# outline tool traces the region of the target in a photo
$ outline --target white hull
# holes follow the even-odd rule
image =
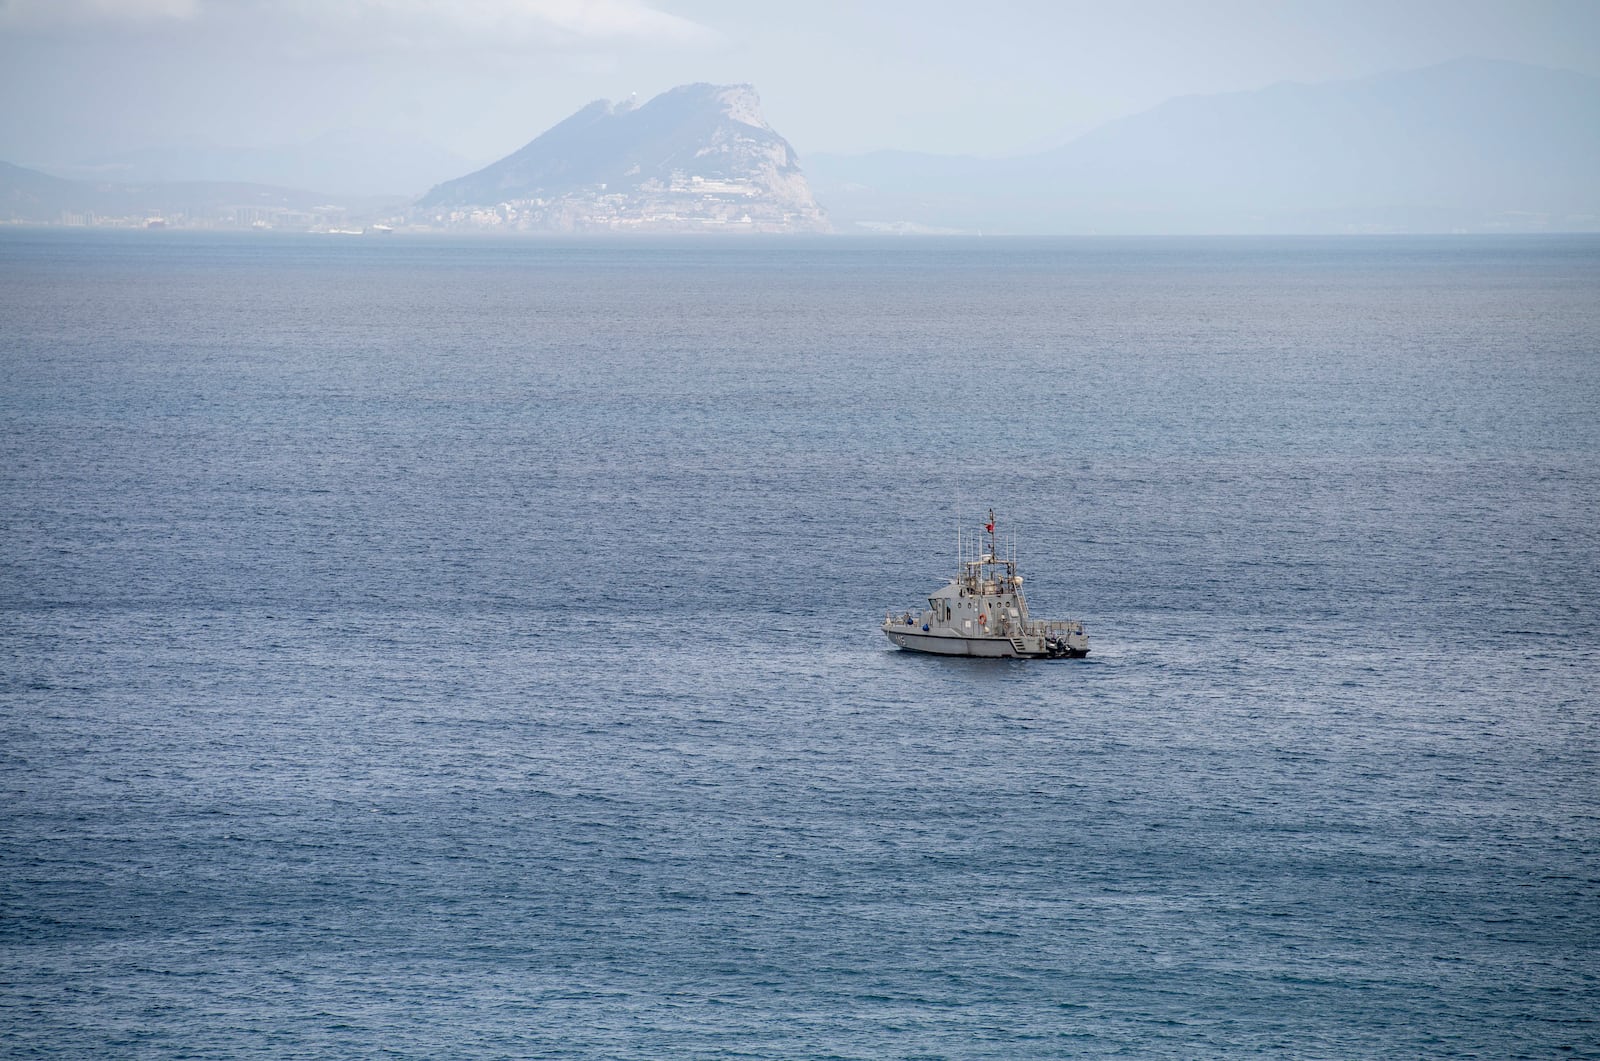
[[[1053,654],[1044,646],[1043,639],[1034,637],[1011,638],[990,636],[978,637],[920,632],[913,627],[890,625],[882,629],[891,642],[902,649],[941,655],[994,658],[1051,658]],[[1074,648],[1067,654],[1072,657],[1087,656],[1087,647],[1080,649]]]

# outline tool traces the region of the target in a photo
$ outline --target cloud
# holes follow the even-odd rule
[[[591,43],[631,40],[695,44],[710,36],[712,32],[692,21],[660,11],[638,0],[348,0],[342,3],[297,0],[296,5],[308,20],[325,25],[353,25],[396,38],[438,39],[439,35],[466,43],[509,45],[558,42]]]
[[[0,0],[0,28],[57,31],[108,31],[142,24],[188,22],[200,33],[206,25],[227,26],[259,41],[275,39],[304,54],[401,50],[439,51],[462,50],[526,51],[570,50],[627,45],[698,46],[717,42],[718,33],[698,23],[663,11],[643,0]]]
[[[181,21],[195,18],[200,11],[200,0],[0,0],[0,28],[7,27],[48,29],[99,25]]]
[[[640,0],[276,0],[252,0],[261,12],[272,12],[262,37],[271,36],[291,53],[302,57],[389,53],[579,53],[620,48],[692,48],[714,44],[720,39],[713,29],[651,7]],[[230,19],[237,28],[245,28],[236,9]]]

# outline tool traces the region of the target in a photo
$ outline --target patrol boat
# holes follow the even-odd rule
[[[967,543],[958,532],[958,573],[927,598],[929,608],[919,613],[886,614],[882,629],[889,640],[902,649],[946,655],[1006,658],[1081,658],[1088,654],[1088,637],[1080,620],[1031,620],[1022,590],[1023,578],[1016,573],[1015,541],[1004,558],[998,553],[995,516],[991,509],[984,530],[989,540]]]

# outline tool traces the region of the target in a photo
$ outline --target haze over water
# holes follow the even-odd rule
[[[813,1057],[1600,1056],[1596,662],[1600,662],[1600,242],[1590,238],[518,243],[9,232],[0,235],[0,1056]],[[955,530],[993,508],[1015,533],[1034,614],[1086,621],[1094,654],[1084,663],[964,662],[892,652],[876,622],[920,601],[953,567]]]

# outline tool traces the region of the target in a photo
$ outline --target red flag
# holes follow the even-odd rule
[[[992,534],[994,531],[994,522],[990,522],[985,524],[985,528],[987,532]]]

